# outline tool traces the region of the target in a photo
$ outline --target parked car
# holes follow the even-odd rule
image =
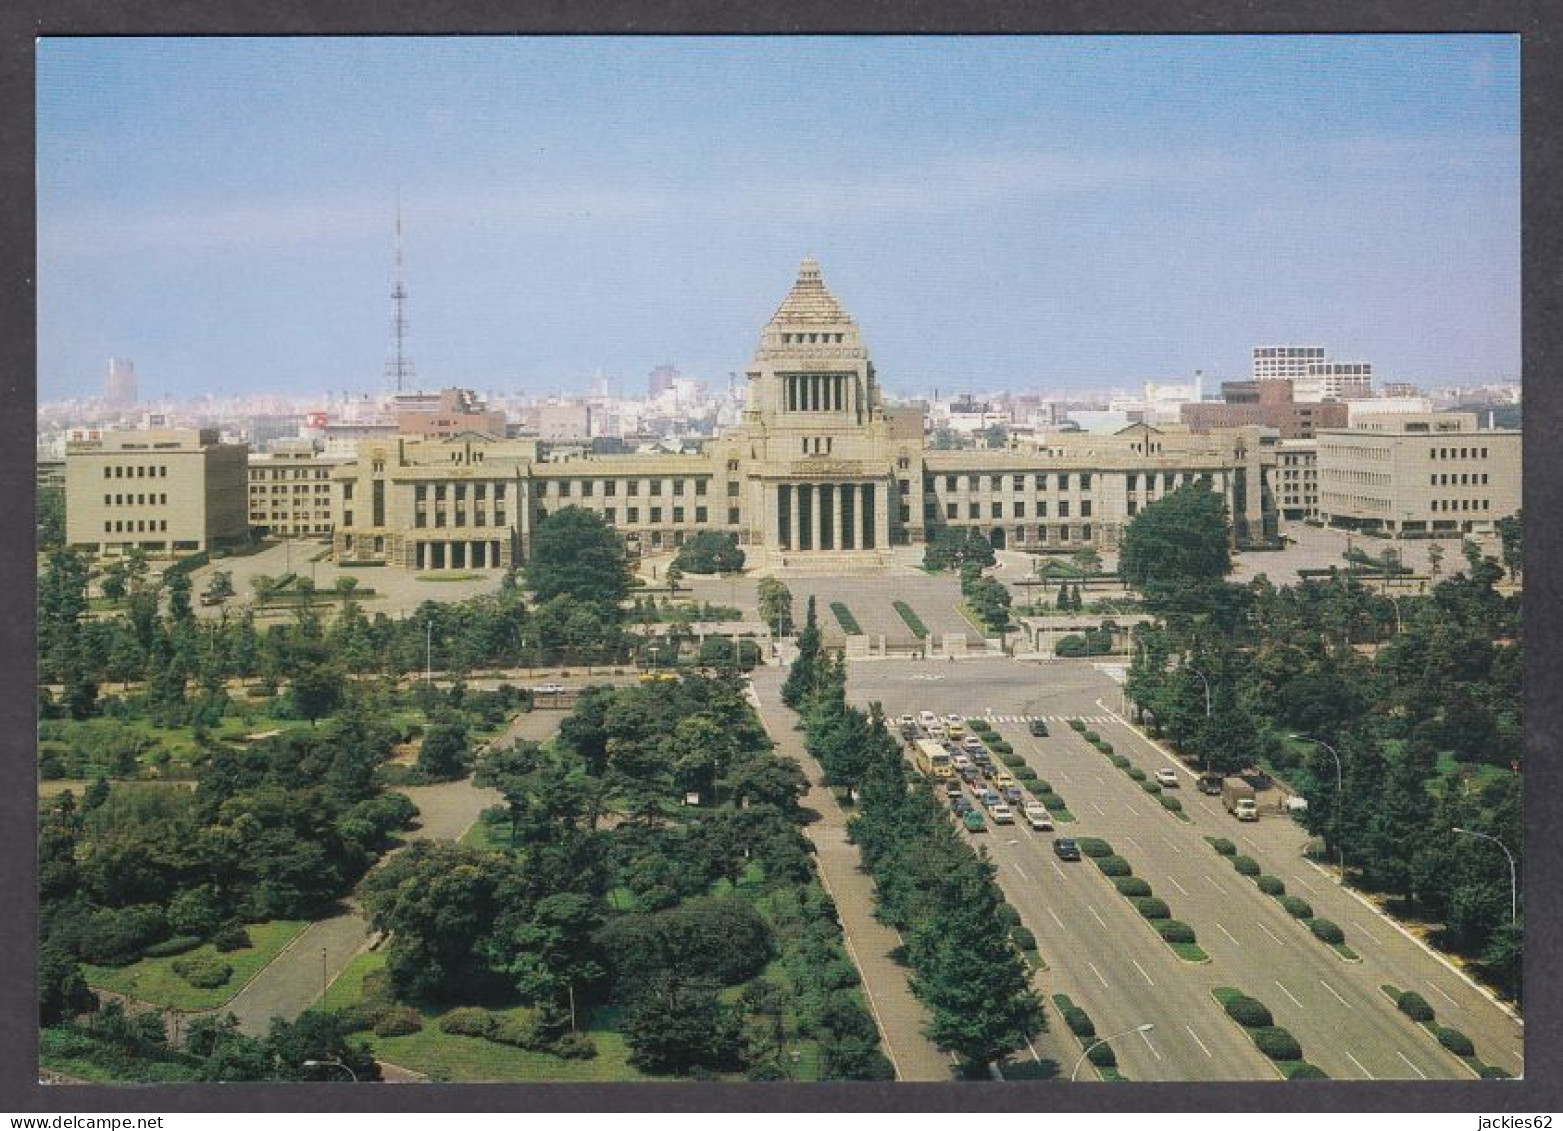
[[[1055,838],[1053,842],[1053,849],[1056,856],[1060,859],[1068,861],[1080,861],[1081,853],[1077,843],[1071,838]]]
[[[963,738],[967,733],[965,726],[959,722],[947,722],[947,732],[951,738]]]
[[[1008,825],[1014,823],[1013,811],[1008,805],[1000,803],[992,806],[988,812],[995,825]]]
[[[990,776],[996,785],[1000,787],[1016,784],[1016,780],[1006,767],[999,766],[994,768]]]
[[[961,727],[964,729],[965,718],[961,715],[952,713],[944,716],[943,722],[949,727]]]
[[[959,780],[952,778],[945,782],[944,789],[947,796],[951,797],[963,795],[962,786]]]
[[[902,714],[896,721],[898,726],[903,727],[913,727],[917,724],[914,716],[910,714]]]
[[[973,766],[971,759],[967,754],[959,752],[953,752],[952,763],[957,772],[964,768]]]
[[[1006,801],[1010,804],[1019,804],[1025,796],[1024,791],[1017,785],[1007,785],[1001,791]]]
[[[533,690],[534,694],[549,695],[555,695],[562,694],[565,690],[564,684],[556,683],[546,683],[536,686]]]
[[[938,722],[938,717],[931,711],[924,710],[919,713],[918,718],[919,724],[925,729],[931,728],[934,724]]]
[[[985,831],[986,825],[981,813],[974,809],[970,809],[963,814],[962,819],[965,828],[971,832],[980,832]]]
[[[1160,769],[1155,772],[1155,781],[1164,787],[1171,788],[1179,788],[1181,783],[1177,771],[1169,767]]]
[[[1001,804],[1003,800],[1000,794],[995,790],[991,788],[985,788],[980,793],[979,798],[984,806],[991,809],[995,805]]]
[[[1034,719],[1030,721],[1028,726],[1029,732],[1033,737],[1047,737],[1049,733],[1045,722],[1041,719]]]
[[[985,750],[983,743],[976,736],[972,735],[962,739],[960,744],[964,750],[974,754]]]
[[[1040,802],[1034,800],[1025,803],[1022,810],[1024,818],[1032,829],[1038,831],[1051,831],[1055,828],[1050,814]]]
[[[963,793],[951,797],[949,801],[952,811],[958,815],[962,815],[972,810],[974,806],[968,797]]]
[[[964,767],[957,768],[957,773],[962,781],[969,783],[973,782],[980,776],[977,767],[969,763]]]

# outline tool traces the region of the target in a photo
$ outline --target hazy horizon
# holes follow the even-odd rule
[[[40,39],[38,46],[39,400],[98,393],[111,354],[133,359],[144,397],[382,391],[389,348],[393,234],[398,194],[405,231],[411,354],[423,388],[459,385],[522,395],[583,391],[600,368],[622,396],[644,391],[647,371],[666,360],[717,388],[744,366],[805,253],[819,257],[826,282],[856,319],[890,393],[1101,388],[1246,376],[1252,345],[1324,345],[1337,360],[1372,362],[1378,379],[1470,384],[1520,375],[1518,38],[1512,36],[676,39]]]

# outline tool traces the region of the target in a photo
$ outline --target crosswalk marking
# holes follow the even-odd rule
[[[996,723],[1027,723],[1038,720],[1058,724],[1066,724],[1069,719],[1073,718],[1087,724],[1103,725],[1114,721],[1112,717],[1100,715],[1090,716],[1060,715],[1006,714],[994,714],[990,709],[983,717],[988,721]]]

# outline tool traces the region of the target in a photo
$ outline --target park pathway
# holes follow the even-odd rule
[[[314,1004],[370,939],[370,926],[350,899],[339,914],[315,921],[288,945],[225,1005],[211,1012],[236,1015],[241,1031],[254,1036],[264,1036],[274,1015],[294,1018]],[[397,787],[419,807],[418,827],[409,834],[407,840],[457,840],[474,824],[483,810],[499,802],[497,790],[476,788],[469,778],[435,785]],[[539,711],[517,715],[492,744],[504,744],[519,738],[541,741],[554,733],[565,716],[561,712]]]
[[[899,1080],[908,1081],[944,1081],[952,1078],[953,1061],[923,1034],[929,1015],[912,993],[907,980],[907,970],[891,955],[902,943],[897,933],[874,918],[875,897],[871,878],[861,869],[858,849],[846,839],[846,816],[829,790],[818,784],[824,775],[821,766],[806,749],[795,726],[796,716],[780,702],[780,685],[787,669],[769,668],[754,672],[755,703],[762,721],[781,754],[800,763],[811,784],[801,803],[819,814],[819,819],[802,827],[814,847],[821,878],[836,904],[851,955],[863,979],[866,995]]]

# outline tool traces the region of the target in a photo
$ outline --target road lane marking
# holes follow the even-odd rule
[[[1317,889],[1312,886],[1304,879],[1300,876],[1294,876],[1294,879],[1305,888],[1311,892],[1317,893]]]
[[[1397,1050],[1397,1056],[1423,1080],[1427,1079],[1426,1074],[1412,1062],[1402,1053]]]
[[[1029,882],[1029,880],[1018,864],[1012,862],[1012,865],[1021,877],[1023,881]]]
[[[1067,783],[1071,780],[1067,774],[1062,769],[1055,772],[1059,778]]]
[[[1142,1029],[1140,1033],[1142,1037],[1157,1061],[1162,1059],[1159,1053],[1149,1037],[1147,1031]]]
[[[1096,774],[1091,775],[1099,785],[1105,787],[1105,781],[1101,776]]]
[[[1026,1038],[1026,1044],[1028,1049],[1033,1057],[1035,1062],[1041,1063],[1041,1059],[1029,1038]]]
[[[1254,848],[1257,850],[1261,847],[1246,834],[1239,834],[1241,838]]]
[[[1372,1080],[1377,1079],[1349,1052],[1345,1052],[1346,1056],[1368,1080]]]
[[[1301,1002],[1277,980],[1274,980],[1274,984],[1299,1008],[1304,1008]]]
[[[1168,879],[1179,892],[1185,895],[1189,894],[1175,878],[1169,876]]]
[[[1155,984],[1150,977],[1137,961],[1131,959],[1131,962],[1149,985],[1154,986]]]
[[[1051,907],[1047,907],[1048,914],[1050,915],[1061,930],[1065,929],[1062,920],[1057,915]]]
[[[1186,1025],[1185,1027],[1191,1036],[1208,1058],[1213,1058],[1213,1054],[1198,1036],[1192,1028]]]
[[[1088,905],[1088,911],[1105,930],[1107,925],[1102,919],[1093,906]]]
[[[1321,978],[1320,982],[1329,993],[1343,1006],[1347,1008],[1351,1008],[1349,1004],[1327,982]]]
[[[1432,990],[1449,1002],[1451,1006],[1457,1009],[1461,1008],[1457,1002],[1445,992],[1435,984],[1429,981],[1427,984]]]
[[[1182,855],[1182,850],[1169,838],[1164,835],[1161,837],[1167,844],[1170,849],[1176,854]]]
[[[1098,814],[1104,816],[1106,815],[1106,811],[1101,808],[1095,801],[1090,801],[1089,804],[1096,810]]]
[[[1089,967],[1101,983],[1104,988],[1108,988],[1109,984],[1092,962],[1088,962]]]
[[[1257,923],[1255,924],[1275,942],[1279,945],[1286,945],[1277,936],[1261,923]]]
[[[1218,920],[1215,924],[1219,930],[1229,938],[1236,946],[1241,947],[1241,944]]]
[[[1220,893],[1225,894],[1225,889],[1208,874],[1203,874],[1202,878]]]
[[[1143,847],[1131,836],[1125,835],[1124,840],[1132,845],[1137,853],[1143,853]]]
[[[1049,862],[1051,865],[1061,878],[1065,876],[1065,873],[1056,861],[1050,859]]]
[[[1379,938],[1364,928],[1360,924],[1354,924],[1355,929],[1359,931],[1378,946],[1383,947],[1383,942]]]

